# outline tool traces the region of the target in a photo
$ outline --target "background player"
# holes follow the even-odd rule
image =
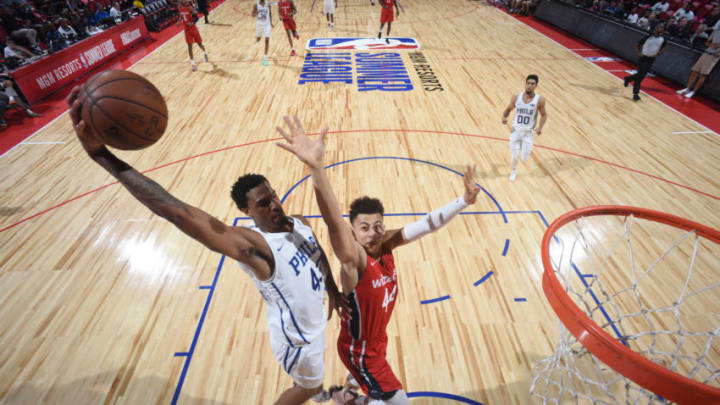
[[[337,5],[337,0],[324,0],[323,12],[326,16],[328,23],[328,28],[333,31],[334,28],[334,12]]]
[[[278,5],[279,13],[283,23],[288,39],[289,43],[291,47],[291,56],[295,56],[295,52],[291,34],[297,39],[299,40],[299,36],[297,33],[296,25],[293,17],[297,12],[295,5],[293,0],[279,0]]]
[[[272,16],[270,7],[266,0],[257,0],[256,4],[253,7],[252,16],[256,18],[256,42],[259,42],[261,37],[265,38],[264,54],[262,62],[263,66],[268,66],[267,55],[269,47],[269,43],[272,26]]]
[[[523,162],[528,159],[534,143],[533,132],[540,136],[544,125],[547,119],[547,115],[545,107],[545,99],[541,96],[535,93],[536,88],[539,80],[537,75],[532,74],[526,77],[525,91],[512,97],[510,103],[503,112],[502,123],[507,125],[507,118],[510,112],[514,109],[516,110],[511,132],[510,139],[511,162],[512,170],[509,177],[510,181],[514,181],[517,176],[517,167],[518,157],[519,153]],[[538,111],[541,116],[537,129],[534,131]]]
[[[385,23],[388,23],[387,30],[387,36],[389,37],[391,29],[391,25],[394,20],[393,11],[393,7],[397,2],[397,17],[400,13],[399,7],[400,7],[398,0],[379,0],[380,5],[382,6],[381,19],[381,23],[378,34],[378,39],[380,39],[382,34],[382,30]],[[389,43],[389,38],[386,38],[386,43],[390,44]]]
[[[327,127],[322,130],[318,139],[314,141],[307,137],[297,117],[292,122],[285,116],[285,120],[290,130],[290,136],[278,126],[278,131],[289,143],[277,145],[293,153],[309,168],[313,181],[317,202],[324,220],[327,225],[332,246],[342,265],[341,276],[343,291],[350,301],[349,319],[343,320],[337,344],[341,359],[367,396],[347,403],[407,405],[409,400],[401,384],[391,369],[386,359],[387,335],[386,331],[398,294],[398,276],[395,268],[393,250],[432,232],[443,226],[463,209],[476,201],[479,189],[474,180],[475,167],[467,166],[464,177],[465,193],[445,206],[426,215],[423,219],[399,229],[386,231],[383,218],[384,208],[379,200],[367,197],[356,199],[350,206],[350,227],[343,219],[335,196],[330,186],[322,161]]]
[[[197,20],[197,9],[187,0],[180,0],[180,5],[178,6],[178,10],[180,17],[178,20],[177,25],[183,24],[185,37],[188,48],[188,52],[192,71],[197,71],[197,67],[195,63],[193,55],[192,44],[195,43],[200,47],[204,54],[204,58],[207,63],[209,60],[208,55],[202,43],[202,39],[195,23]]]

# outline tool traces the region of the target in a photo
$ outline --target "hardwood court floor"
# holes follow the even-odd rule
[[[149,78],[166,96],[170,113],[169,129],[161,141],[145,151],[116,154],[184,200],[231,224],[241,215],[228,196],[231,184],[247,171],[264,173],[281,196],[307,175],[301,164],[273,144],[283,114],[297,114],[310,132],[328,124],[327,164],[346,162],[328,170],[344,212],[353,198],[366,194],[381,197],[389,214],[421,213],[439,207],[463,192],[458,172],[467,163],[477,164],[484,192],[473,207],[442,230],[395,253],[401,282],[398,302],[389,329],[389,361],[408,392],[430,391],[453,394],[485,404],[528,404],[533,364],[552,353],[557,336],[557,319],[541,289],[540,240],[548,222],[574,208],[598,204],[634,205],[665,211],[720,228],[720,163],[716,157],[720,138],[703,127],[648,97],[636,104],[617,79],[491,6],[463,0],[402,2],[406,12],[393,24],[393,35],[415,37],[445,91],[424,92],[407,53],[402,58],[416,89],[406,92],[358,92],[356,84],[298,84],[305,50],[292,59],[281,24],[273,30],[269,67],[261,67],[262,44],[255,44],[251,2],[228,0],[210,15],[215,24],[199,26],[212,60],[190,73],[183,36],[177,36],[131,69]],[[236,263],[223,260],[151,213],[86,156],[74,137],[69,119],[61,117],[32,138],[36,142],[58,142],[17,147],[0,158],[0,252],[0,404],[168,404],[176,397],[180,404],[269,404],[292,383],[271,356],[263,304],[254,286]],[[522,91],[526,74],[540,75],[538,92],[546,97],[549,121],[515,182],[509,183],[508,128],[501,124],[501,114],[512,95]],[[376,35],[380,9],[360,0],[339,1],[335,32],[327,31],[317,3],[301,0],[296,20],[303,43],[311,37]],[[347,374],[334,352],[339,323],[335,317],[328,325],[325,384],[339,383]],[[286,195],[287,213],[318,214],[310,181],[304,181]],[[330,252],[325,225],[317,217],[310,220],[325,249]],[[388,227],[400,227],[416,216],[387,216]],[[449,399],[417,397],[412,404],[453,404]],[[421,302],[450,295],[448,299],[421,305]]]

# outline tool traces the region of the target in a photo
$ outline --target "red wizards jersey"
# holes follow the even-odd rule
[[[388,12],[392,13],[394,4],[396,2],[393,0],[380,0],[380,1],[384,6],[389,8],[389,10],[385,9],[383,6],[382,11],[383,12],[387,13]]]
[[[398,291],[397,274],[392,253],[385,253],[378,261],[367,255],[367,263],[365,271],[361,279],[349,298],[351,310],[350,319],[342,323],[340,338],[378,342],[387,342],[386,328],[393,311]]]
[[[290,0],[283,0],[279,1],[278,6],[280,14],[281,19],[287,19],[292,17],[292,5]]]
[[[190,7],[191,6],[185,6],[179,5],[178,7],[178,11],[180,15],[180,17],[184,25],[187,26],[191,25],[193,22],[192,11]]]

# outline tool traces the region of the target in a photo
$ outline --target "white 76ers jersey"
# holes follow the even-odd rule
[[[294,224],[292,232],[266,233],[253,224],[249,228],[263,236],[272,251],[275,263],[274,274],[266,281],[257,280],[252,272],[241,264],[244,270],[250,275],[261,294],[265,302],[271,340],[287,342],[291,346],[307,344],[326,331],[326,312],[324,304],[325,284],[320,267],[322,252],[313,234],[312,229],[296,218],[290,217]]]
[[[515,106],[515,114],[513,124],[512,123],[514,130],[529,131],[534,129],[537,115],[537,105],[540,97],[537,93],[529,103],[525,103],[523,100],[524,93],[520,93],[517,98]]]

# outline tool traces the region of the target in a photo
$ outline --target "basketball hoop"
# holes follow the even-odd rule
[[[554,355],[537,363],[531,394],[551,403],[565,403],[568,399],[575,403],[641,403],[720,404],[720,263],[720,231],[676,216],[641,208],[617,206],[597,206],[571,211],[551,223],[543,238],[541,253],[544,268],[543,289],[550,304],[560,319],[560,337]],[[568,238],[572,241],[569,256],[564,248]],[[615,239],[605,237],[613,233],[622,225]]]

